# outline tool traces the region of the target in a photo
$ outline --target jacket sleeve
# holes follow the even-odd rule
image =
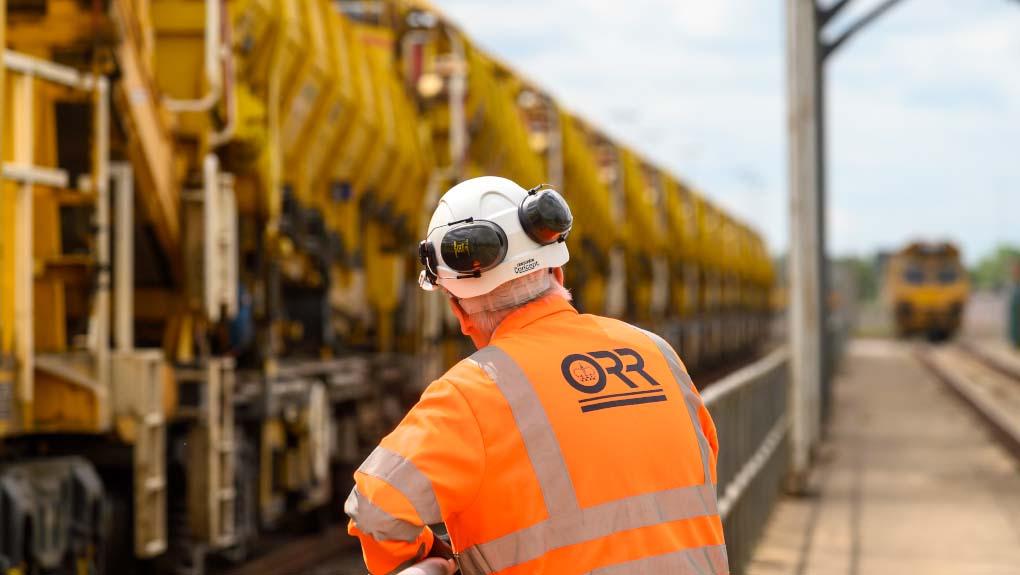
[[[719,445],[716,427],[709,411],[705,405],[700,393],[690,376],[685,364],[675,351],[673,351],[680,363],[681,369],[688,374],[687,378],[690,382],[690,386],[693,392],[699,398],[698,418],[701,429],[710,447],[710,469],[712,474],[713,484],[717,479],[716,475],[719,450]]]
[[[469,405],[457,387],[446,379],[440,379],[429,386],[421,398],[394,431],[387,436],[355,473],[355,485],[345,505],[345,511],[350,518],[349,533],[360,539],[366,564],[373,575],[393,572],[425,558],[433,545],[433,536],[427,525],[439,523],[467,507],[477,494],[484,466],[484,447],[476,419]]]
[[[714,483],[716,479],[716,470],[719,451],[719,445],[716,427],[707,407],[702,402],[698,411],[699,423],[711,449],[711,458],[710,465]],[[695,387],[695,392],[700,398],[700,394]]]
[[[650,338],[655,341],[661,352],[676,361],[679,368],[683,373],[682,378],[699,400],[697,414],[698,422],[710,448],[710,467],[713,483],[717,482],[717,462],[719,450],[719,446],[716,428],[713,420],[696,386],[690,376],[686,366],[674,348],[660,336],[646,331]]]

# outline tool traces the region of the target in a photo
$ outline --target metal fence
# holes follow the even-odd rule
[[[780,487],[787,470],[789,454],[787,404],[787,393],[789,382],[789,352],[784,346],[760,360],[729,375],[703,391],[703,399],[715,422],[721,447],[717,470],[719,505],[725,531],[731,571],[740,574],[750,558],[780,491]]]

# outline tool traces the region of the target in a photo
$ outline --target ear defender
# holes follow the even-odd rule
[[[477,220],[451,229],[445,233],[440,243],[440,254],[445,265],[461,274],[465,274],[469,277],[478,277],[481,273],[496,267],[504,260],[509,246],[506,234],[499,226],[492,222],[483,220]]]
[[[564,199],[558,192],[551,188],[543,188],[544,184],[529,190],[528,195],[519,207],[518,216],[523,229],[532,240],[541,245],[547,245],[565,240],[572,226],[573,219],[569,207]]]
[[[418,252],[420,263],[423,265],[426,279],[431,283],[435,285],[437,278],[438,262],[433,244],[428,240],[424,240],[419,243]]]

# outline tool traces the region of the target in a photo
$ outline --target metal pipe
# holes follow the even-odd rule
[[[0,303],[0,367],[0,376],[7,381],[0,385],[9,386],[8,380],[15,375],[5,373],[9,363],[8,352],[4,343],[6,329],[2,324],[5,314],[6,303]],[[7,109],[7,101],[6,61],[0,65],[0,95],[0,133],[6,133],[11,129],[3,125],[5,113]],[[6,46],[7,6],[7,0],[0,0],[0,47]],[[0,302],[13,302],[16,290],[14,285],[9,288],[3,278],[4,272],[0,270]],[[5,269],[9,265],[5,259],[9,256],[5,253],[7,248],[4,244],[9,242],[6,233],[0,232],[0,263]],[[10,423],[3,420],[0,424],[0,435],[4,435]],[[0,163],[5,156],[3,138],[0,138]],[[6,166],[0,165],[0,173],[6,178]],[[6,193],[4,186],[0,184],[0,194]],[[5,390],[4,396],[8,394],[12,386]],[[5,288],[10,289],[10,294],[5,293]],[[12,255],[17,249],[15,244]],[[17,233],[14,229],[15,238]]]
[[[223,260],[219,267],[221,270],[220,299],[224,306],[228,317],[235,317],[238,313],[239,304],[237,287],[240,275],[238,249],[238,216],[233,174],[222,172],[218,174],[219,210],[219,221],[220,229],[218,247]]]
[[[204,62],[206,78],[209,85],[208,92],[198,99],[176,99],[165,96],[164,103],[169,111],[176,112],[192,112],[197,113],[209,111],[220,101],[223,90],[222,79],[217,68],[221,58],[222,49],[221,26],[221,14],[222,8],[220,0],[205,0],[205,31]]]
[[[457,181],[461,178],[464,161],[469,143],[464,107],[464,100],[467,89],[466,83],[467,65],[463,40],[455,30],[448,26],[444,28],[456,58],[454,69],[449,82],[448,93],[450,113],[450,155],[451,159],[450,174],[452,180]]]
[[[203,266],[203,290],[207,316],[212,321],[217,321],[220,316],[220,308],[217,296],[218,288],[218,245],[219,213],[218,174],[219,168],[217,155],[207,154],[203,161],[203,245],[204,249]]]
[[[549,122],[547,158],[548,170],[548,180],[555,189],[562,191],[564,183],[564,156],[562,146],[562,130],[559,111],[553,98],[544,97],[546,104]]]
[[[18,363],[18,374],[16,400],[19,406],[19,422],[21,430],[27,431],[32,425],[32,405],[34,397],[34,349],[33,252],[33,184],[24,180],[16,191],[15,243],[14,260],[15,267],[14,294],[14,310],[15,334],[14,341],[15,357]],[[14,161],[25,166],[32,166],[34,159],[34,80],[30,74],[14,77],[13,107],[18,113],[14,114],[13,123],[14,144],[12,149]]]
[[[90,90],[94,88],[95,78],[92,74],[80,72],[73,68],[37,58],[21,53],[9,50],[5,50],[3,54],[3,63],[6,68],[12,71],[19,72],[25,75],[37,77],[55,83],[83,90]]]
[[[57,188],[67,188],[69,181],[67,172],[57,168],[51,168],[25,165],[16,162],[3,164],[2,175],[3,179],[15,181],[22,183],[33,184],[37,184]]]
[[[134,346],[133,321],[133,264],[134,238],[133,211],[134,207],[133,172],[131,165],[125,161],[111,165],[111,176],[114,182],[115,226],[117,237],[115,256],[115,329],[116,347],[119,352],[130,352]]]
[[[89,325],[90,347],[95,359],[97,380],[100,384],[98,393],[108,395],[110,380],[110,298],[111,284],[110,261],[110,241],[111,227],[109,207],[109,85],[106,77],[100,77],[96,83],[94,97],[94,165],[92,186],[96,194],[96,260],[98,272],[96,293]],[[111,412],[109,402],[100,396],[98,403],[100,410],[98,418],[103,428],[108,424]]]
[[[752,364],[745,366],[717,381],[707,388],[702,394],[702,398],[705,405],[710,408],[717,402],[739,389],[755,382],[786,363],[790,358],[790,353],[788,348],[784,346],[772,352],[764,358]]]
[[[210,136],[210,147],[216,148],[227,143],[232,140],[236,131],[237,112],[237,95],[234,87],[237,81],[235,64],[232,50],[231,25],[225,17],[222,21],[222,38],[221,55],[223,62],[225,84],[223,93],[227,100],[226,122],[222,129]]]

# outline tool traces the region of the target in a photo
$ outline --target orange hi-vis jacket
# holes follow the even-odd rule
[[[614,319],[580,314],[560,296],[552,294],[514,311],[499,325],[489,345],[464,360],[427,388],[417,405],[357,470],[355,487],[344,507],[351,520],[349,532],[359,537],[371,574],[393,573],[425,557],[434,541],[430,525],[445,522],[464,575],[582,574],[617,575],[648,574],[726,575],[728,568],[723,532],[716,501],[715,471],[718,448],[714,424],[676,353],[660,337]]]

